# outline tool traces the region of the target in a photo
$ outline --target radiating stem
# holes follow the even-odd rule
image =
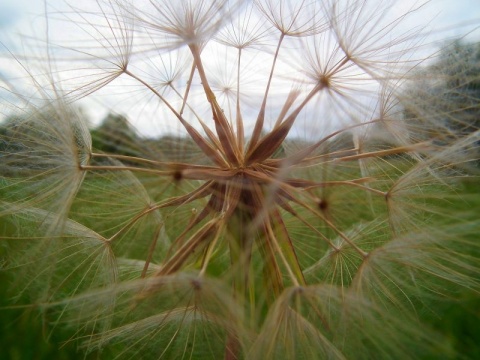
[[[290,264],[285,257],[285,255],[280,246],[278,242],[277,236],[273,230],[272,225],[270,219],[268,219],[267,223],[266,221],[266,226],[268,237],[273,245],[275,251],[280,257],[283,263],[294,286],[298,287],[300,284],[298,279],[291,267]]]
[[[129,171],[149,173],[160,175],[170,175],[173,173],[170,171],[166,171],[146,168],[127,166],[116,166],[112,165],[112,166],[81,165],[80,168],[81,170],[94,171],[108,170],[109,171]]]
[[[151,245],[150,245],[144,267],[141,274],[141,278],[145,278],[147,272],[150,264],[153,257],[153,254],[157,244],[160,233],[164,225],[164,223],[160,223],[162,224],[159,224],[154,234]]]
[[[172,106],[158,91],[149,84],[139,77],[131,72],[125,69],[125,74],[131,77],[141,83],[151,91],[162,101],[181,123],[194,141],[207,156],[218,165],[223,166],[229,166],[225,161],[211,145],[199,134],[197,130],[190,125]]]
[[[205,122],[201,120],[200,116],[197,113],[188,103],[184,102],[184,104],[182,107],[182,113],[185,105],[186,105],[196,118],[198,122],[199,122],[206,134],[210,140],[216,147],[217,149],[221,150],[221,145],[217,138],[216,138],[214,134],[208,127],[205,123]],[[176,93],[179,98],[185,101],[185,100],[174,86],[170,84],[170,88]]]
[[[161,269],[156,272],[155,276],[169,275],[180,269],[185,262],[203,243],[208,241],[212,238],[212,234],[218,233],[219,219],[215,218],[206,223],[198,230],[162,265]]]
[[[215,96],[209,85],[205,70],[204,69],[202,60],[200,55],[200,51],[197,45],[193,44],[188,46],[192,53],[200,77],[202,82],[202,85],[208,101],[210,103],[216,131],[223,150],[223,154],[228,160],[227,166],[239,164],[239,153],[237,144],[231,125],[227,120],[223,111],[218,104]]]
[[[237,84],[236,115],[237,139],[237,144],[239,152],[241,156],[241,163],[243,163],[244,141],[244,132],[243,121],[241,113],[240,104],[240,78],[241,58],[242,50],[240,47],[238,50],[237,77]]]
[[[196,68],[195,62],[193,62],[192,67],[185,92],[184,96],[180,98],[183,98],[182,106],[179,113],[182,115],[185,107],[187,103],[187,100],[191,86],[191,85]]]
[[[204,258],[203,259],[202,267],[199,273],[200,276],[204,276],[205,273],[207,269],[208,265],[216,246],[221,234],[223,233],[224,227],[224,223],[222,222],[217,230],[214,238],[207,247]]]
[[[264,96],[260,110],[258,115],[250,142],[248,150],[249,152],[256,145],[259,139],[263,126],[265,114],[266,104],[271,83],[276,63],[282,42],[286,34],[282,33],[279,39],[273,61],[268,81]]]
[[[331,186],[337,186],[342,185],[356,187],[364,190],[381,196],[384,196],[388,193],[366,186],[365,186],[354,180],[349,181],[345,180],[346,181],[333,181],[321,182],[316,185],[313,185],[303,188],[305,190],[309,190],[317,188],[323,188]]]
[[[144,163],[160,167],[164,167],[173,170],[198,169],[210,170],[219,168],[210,166],[194,164],[177,162],[159,161],[152,160],[144,158],[130,156],[126,155],[116,154],[91,153],[91,157],[98,157],[109,158],[128,161],[133,162]],[[90,170],[94,170],[99,168],[99,166],[92,165]],[[115,166],[117,169],[112,170],[121,170],[126,168],[124,167]],[[87,169],[87,166],[80,165],[83,169]],[[103,167],[107,167],[110,165],[106,165]],[[135,168],[136,169],[143,169],[141,168]],[[115,167],[113,164],[111,167]],[[107,169],[110,170],[110,168]]]
[[[137,222],[141,219],[141,218],[158,209],[155,207],[148,207],[148,208],[142,211],[131,219],[130,220],[130,221],[119,230],[107,240],[107,241],[111,242],[120,235],[129,229]]]

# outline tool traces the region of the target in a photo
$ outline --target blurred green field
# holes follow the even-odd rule
[[[7,273],[0,271],[0,360],[65,359],[84,358],[84,354],[77,352],[77,341],[67,341],[76,335],[64,329],[57,329],[51,333],[51,323],[48,318],[48,314],[41,314],[36,308],[12,308],[11,295],[8,291],[8,285],[13,279],[9,278]],[[457,295],[460,300],[454,301],[436,302],[434,308],[424,314],[419,314],[422,319],[426,319],[434,328],[448,339],[449,345],[458,355],[455,359],[480,359],[480,295],[466,289]],[[459,199],[448,202],[448,211],[452,213],[461,212],[468,207],[470,216],[477,216],[480,222],[480,185],[477,181],[462,182],[461,187],[455,190],[456,194],[452,199]],[[109,359],[115,357],[106,349],[103,353],[90,353],[84,359]],[[5,221],[0,218],[0,231],[2,236],[7,236],[11,230]],[[5,254],[5,247],[0,242],[0,260]],[[470,240],[480,241],[480,233],[477,238]]]

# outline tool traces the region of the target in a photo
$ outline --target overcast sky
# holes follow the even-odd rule
[[[480,20],[480,0],[431,0],[428,6],[429,11],[434,14],[438,14],[435,21],[435,27],[439,28],[466,22],[473,20]],[[11,33],[19,29],[25,28],[29,24],[31,24],[31,15],[40,14],[44,11],[44,0],[0,0],[0,31]],[[59,8],[64,0],[48,0],[48,3]],[[416,1],[414,0],[403,0],[398,2],[407,5]],[[453,30],[450,35],[460,34],[460,30]]]
[[[424,17],[417,18],[417,22],[424,22],[427,17],[433,18],[430,27],[433,41],[440,41],[447,38],[457,38],[470,32],[466,39],[473,41],[480,41],[480,0],[431,0],[427,5]],[[44,27],[45,21],[44,16],[45,6],[43,0],[0,0],[0,42],[12,49],[19,45],[19,33],[31,34],[41,39],[45,33]],[[10,66],[7,60],[1,57],[2,53],[6,54],[5,47],[0,46],[0,76],[10,71]],[[418,0],[399,0],[397,4],[400,12],[406,10],[414,3],[418,3]],[[48,0],[50,12],[54,8],[58,10],[62,8],[63,0]],[[84,4],[94,3],[94,0],[84,0]],[[67,32],[70,30],[61,28],[62,32]],[[412,27],[419,25],[413,21]],[[0,99],[2,94],[0,90]],[[0,117],[2,112],[0,108]],[[7,96],[3,93],[3,97]]]

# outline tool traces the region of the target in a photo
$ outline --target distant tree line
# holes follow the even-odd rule
[[[440,142],[445,138],[453,136],[462,136],[470,134],[480,128],[480,43],[466,43],[459,41],[455,42],[441,50],[437,59],[434,63],[421,70],[421,75],[411,82],[407,89],[406,98],[403,104],[405,109],[405,116],[413,131],[420,135],[416,129],[420,129],[423,137],[436,139]],[[436,109],[432,117],[432,109]]]

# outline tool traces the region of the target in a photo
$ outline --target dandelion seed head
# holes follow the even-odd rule
[[[447,82],[431,81],[419,70],[425,63],[422,28],[403,27],[406,20],[423,9],[417,4],[399,16],[394,1],[250,1],[183,0],[174,2],[107,0],[45,15],[49,23],[70,22],[87,40],[62,43],[62,37],[49,34],[44,57],[28,55],[15,58],[36,89],[23,95],[15,80],[4,81],[12,97],[5,109],[20,109],[22,116],[13,117],[0,130],[0,215],[5,224],[0,240],[7,245],[7,269],[16,276],[18,301],[33,302],[56,314],[56,324],[73,323],[88,352],[110,346],[118,358],[242,358],[255,359],[411,357],[413,340],[420,343],[413,356],[433,357],[444,352],[442,336],[424,334],[420,323],[428,323],[428,309],[465,289],[479,292],[478,244],[471,239],[479,227],[474,211],[460,210],[463,198],[456,192],[478,176],[478,126],[462,116],[479,108],[471,102],[444,106],[417,95],[416,76],[435,87],[422,92],[440,100],[436,88]],[[75,104],[81,100],[109,107],[111,113],[97,126],[90,125]],[[457,83],[452,94],[464,89]]]

